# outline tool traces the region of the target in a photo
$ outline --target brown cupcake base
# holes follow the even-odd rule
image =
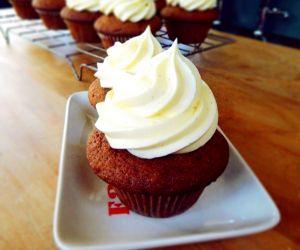
[[[199,197],[203,189],[217,179],[223,172],[227,165],[229,157],[229,146],[224,137],[217,130],[209,141],[203,146],[192,152],[184,154],[173,154],[162,157],[149,160],[136,157],[126,150],[112,149],[106,139],[105,135],[96,129],[94,129],[89,137],[87,144],[87,159],[91,168],[96,175],[104,181],[114,187],[117,194],[121,201],[130,209],[142,215],[162,218],[172,216],[183,212],[192,206]]]
[[[117,189],[115,186],[114,189],[116,191],[117,195],[124,205],[125,205],[131,210],[137,213],[148,217],[165,218],[173,216],[180,214],[184,212],[192,206],[198,199],[203,191],[203,189],[192,192],[181,194],[168,194],[160,195],[142,194],[127,192],[123,190]]]
[[[215,9],[203,11],[195,11],[189,12],[182,9],[178,7],[166,6],[161,12],[162,17],[165,19],[166,26],[168,35],[170,39],[174,40],[177,38],[179,43],[200,43],[200,44],[204,41],[207,36],[208,32],[212,25],[212,23],[218,16],[218,11]]]
[[[95,43],[100,42],[100,40],[93,28],[93,21],[92,23],[88,22],[82,23],[65,20],[65,22],[67,26],[70,31],[72,36],[76,42],[89,43]]]
[[[188,22],[186,22],[170,20],[166,20],[165,22],[168,36],[171,40],[175,40],[177,38],[179,43],[189,44],[194,43],[198,43],[200,44],[204,41],[208,34],[209,30],[211,27],[211,23]],[[187,30],[189,30],[188,34]]]
[[[52,29],[56,30],[61,29],[65,29],[67,28],[64,22],[60,16],[60,10],[46,10],[36,9],[37,12],[42,20],[44,24],[48,29]]]
[[[101,42],[100,41],[100,39],[94,29],[93,25],[95,21],[101,14],[99,13],[90,12],[86,11],[81,11],[81,12],[73,10],[67,7],[64,7],[60,13],[60,14],[71,33],[72,36],[76,42],[95,43]]]
[[[9,1],[12,5],[16,13],[20,18],[25,19],[38,19],[39,17],[35,10],[34,9],[31,4],[31,1],[13,0],[9,0]]]

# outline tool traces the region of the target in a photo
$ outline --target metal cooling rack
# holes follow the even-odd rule
[[[25,39],[36,45],[48,50],[58,56],[66,59],[72,70],[76,79],[81,81],[83,79],[84,69],[87,69],[95,72],[97,70],[96,66],[97,62],[103,61],[106,56],[106,51],[100,44],[80,43],[76,43],[71,36],[68,30],[50,30],[45,27],[40,20],[23,20],[16,16],[15,11],[11,8],[0,10],[0,31],[8,45],[10,42],[10,35],[16,35]],[[185,56],[190,56],[194,54],[220,47],[233,42],[234,40],[210,32],[207,38],[201,45],[197,44],[178,44],[179,48]],[[167,48],[171,46],[173,42],[169,39],[164,26],[156,35],[163,48]]]

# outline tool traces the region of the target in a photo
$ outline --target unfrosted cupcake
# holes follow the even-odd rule
[[[208,85],[202,80],[196,67],[186,58],[182,56],[175,42],[170,49],[156,55],[139,68],[138,73],[124,78],[120,78],[113,84],[112,89],[106,95],[105,101],[96,105],[99,116],[87,145],[87,158],[92,169],[101,179],[113,186],[120,200],[130,209],[142,215],[154,217],[169,217],[183,212],[192,206],[206,187],[220,176],[227,166],[229,155],[229,147],[224,137],[217,131],[218,113],[216,101]]]
[[[102,41],[102,45],[106,48],[110,47],[117,41],[124,42],[130,38],[139,35],[144,32],[147,26],[150,26],[152,32],[154,33],[159,30],[161,26],[161,22],[159,18],[156,14],[156,8],[155,4],[153,0],[100,0],[100,9],[104,15],[97,19],[94,26],[96,30]]]
[[[98,102],[103,101],[106,94],[109,89],[113,88],[114,84],[119,82],[119,80],[128,76],[128,74],[134,74],[138,72],[145,62],[161,52],[162,48],[157,39],[153,36],[149,27],[147,27],[145,31],[140,35],[136,37],[130,39],[124,43],[116,42],[112,47],[107,50],[107,54],[108,54],[103,63],[98,63],[98,72],[94,75],[98,78],[90,85],[88,93],[91,105],[95,107]]]
[[[167,5],[161,12],[161,16],[165,19],[168,36],[173,40],[177,38],[179,42],[184,43],[202,43],[205,39],[211,26],[213,21],[218,18],[217,4],[217,0],[189,0],[191,1],[183,0],[167,0]]]
[[[62,29],[66,29],[66,25],[65,24],[60,16],[60,12],[65,5],[65,0],[32,0],[32,5],[35,9],[37,13],[38,13],[44,24],[48,29],[55,29],[53,30]]]
[[[99,38],[93,27],[95,20],[101,15],[99,11],[99,0],[66,0],[67,6],[63,8],[61,12],[61,16],[64,20],[73,37],[76,42],[92,42],[90,43],[100,42]]]
[[[39,17],[35,10],[34,9],[31,4],[31,0],[9,0],[10,3],[13,7],[16,13],[20,18],[25,19],[38,19]]]

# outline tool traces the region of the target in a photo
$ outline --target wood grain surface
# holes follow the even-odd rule
[[[219,124],[247,161],[276,202],[282,214],[282,220],[278,226],[266,232],[250,236],[199,244],[176,246],[163,249],[190,250],[241,249],[300,249],[300,51],[231,35],[237,41],[233,44],[191,57],[198,67],[204,80],[210,85],[218,101],[220,120]],[[9,47],[0,40],[0,249],[56,249],[52,234],[52,223],[62,135],[66,102],[69,95],[77,91],[86,90],[94,77],[90,73],[85,82],[77,82],[65,61],[40,48],[15,37]]]

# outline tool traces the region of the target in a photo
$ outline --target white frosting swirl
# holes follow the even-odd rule
[[[174,42],[173,46],[168,50],[159,54],[148,61],[147,65],[140,69],[140,73],[119,80],[107,94],[105,101],[97,104],[97,109],[99,117],[95,125],[98,129],[104,133],[111,147],[117,149],[126,149],[135,156],[149,159],[163,156],[174,153],[185,153],[193,151],[205,144],[212,136],[216,130],[218,119],[217,105],[214,97],[210,89],[207,85],[201,78],[197,68],[188,59],[181,55],[177,47],[177,42]]]
[[[217,7],[217,0],[167,0],[167,4],[174,6],[178,6],[188,11],[191,11],[198,10],[202,11],[215,8]]]
[[[114,84],[120,81],[120,79],[127,77],[127,74],[133,74],[139,71],[139,68],[141,68],[145,62],[161,52],[162,48],[156,38],[152,35],[151,30],[148,25],[146,30],[142,34],[131,39],[122,44],[123,43],[116,42],[115,45],[108,49],[107,52],[108,55],[105,59],[103,63],[98,63],[98,69],[95,76],[99,78],[102,87],[107,88],[112,88]]]
[[[86,11],[95,12],[99,11],[99,0],[66,0],[67,7],[68,7],[77,11]]]
[[[117,2],[117,0],[99,0],[99,7],[100,11],[106,15],[112,14]]]
[[[153,0],[100,0],[100,11],[107,15],[112,13],[119,19],[123,22],[128,21],[134,22],[138,22],[142,20],[148,20],[152,18],[155,14],[156,12],[156,8],[155,4]]]

